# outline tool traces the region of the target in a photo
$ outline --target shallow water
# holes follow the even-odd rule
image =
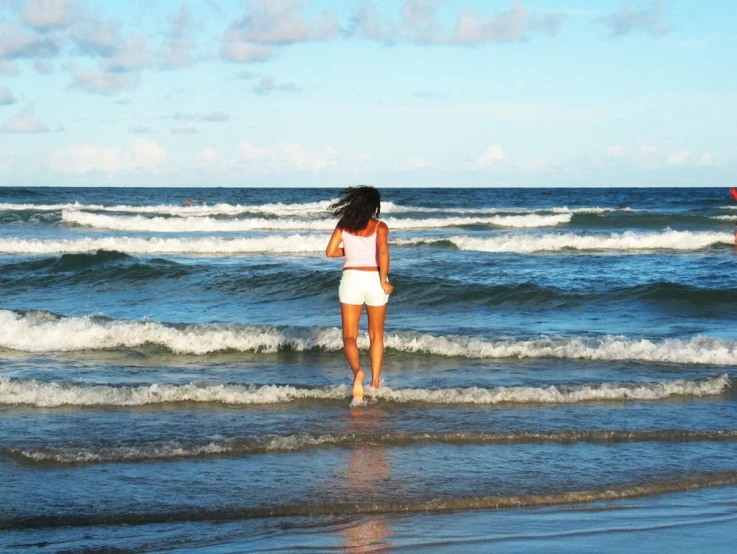
[[[737,304],[733,226],[737,206],[722,189],[584,189],[384,190],[383,216],[391,226],[392,280],[397,290],[390,300],[382,390],[368,395],[365,407],[350,408],[349,371],[342,356],[337,291],[341,264],[322,255],[333,221],[325,210],[338,191],[326,189],[47,189],[0,189],[0,477],[5,501],[0,504],[0,547],[10,553],[115,548],[125,551],[374,551],[389,547],[402,551],[625,551],[665,548],[675,551],[727,551],[736,533],[734,493],[737,482],[737,398],[730,380],[737,362],[737,337],[730,318]],[[207,206],[183,207],[188,197],[209,202]]]

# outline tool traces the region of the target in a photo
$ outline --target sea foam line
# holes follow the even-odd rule
[[[132,386],[89,385],[65,382],[61,383],[11,378],[0,376],[0,405],[27,405],[47,408],[63,406],[119,406],[130,407],[154,404],[193,402],[238,405],[284,404],[300,400],[347,400],[351,393],[347,385],[315,387],[297,387],[290,385],[187,384],[177,385],[162,383]],[[517,404],[571,404],[596,401],[654,401],[676,396],[706,396],[722,394],[731,384],[727,374],[696,380],[681,379],[669,381],[637,383],[596,383],[572,386],[565,385],[541,387],[515,386],[490,388],[400,389],[385,388],[367,391],[366,395],[369,402],[494,405],[506,403]]]
[[[141,462],[157,460],[222,456],[243,456],[275,452],[285,453],[327,447],[388,446],[402,446],[418,444],[441,443],[462,445],[481,444],[575,444],[584,443],[607,444],[646,442],[671,442],[732,441],[737,440],[737,430],[697,431],[681,429],[663,429],[650,431],[624,430],[570,430],[536,431],[485,432],[471,431],[449,432],[405,432],[360,434],[352,433],[303,433],[292,435],[272,435],[226,439],[215,439],[200,443],[189,443],[177,441],[166,441],[109,446],[70,446],[4,449],[0,452],[30,463],[85,464],[120,462]]]
[[[115,216],[78,211],[63,210],[61,218],[65,222],[88,227],[121,231],[132,231],[165,233],[198,232],[232,232],[256,230],[297,230],[330,231],[336,227],[336,219],[270,219],[258,218],[227,220],[216,219],[209,217],[172,217]],[[475,225],[488,225],[502,227],[521,227],[526,228],[561,225],[570,221],[572,214],[544,215],[532,215],[517,216],[461,217],[410,219],[387,218],[384,220],[392,230],[426,229]]]
[[[183,238],[139,237],[88,237],[77,239],[36,239],[0,238],[0,253],[9,254],[53,254],[93,252],[104,250],[143,255],[152,254],[222,255],[252,253],[307,253],[324,252],[329,235],[303,234],[294,234],[285,236],[273,235],[261,237],[225,239],[214,237]]]
[[[553,252],[568,249],[583,251],[626,251],[649,250],[696,250],[719,244],[734,244],[734,238],[731,233],[678,231],[667,229],[661,232],[650,232],[638,233],[630,231],[619,233],[592,235],[583,235],[570,233],[533,235],[509,235],[486,238],[479,238],[467,236],[454,236],[447,239],[459,249],[472,251],[529,253],[538,252]]]
[[[176,238],[154,237],[88,237],[76,239],[38,239],[0,238],[0,254],[45,254],[94,252],[100,250],[116,251],[134,255],[143,254],[221,255],[251,253],[312,253],[323,252],[328,239],[328,234],[293,234],[245,238],[196,237]],[[629,232],[604,235],[580,235],[568,233],[554,234],[510,234],[487,238],[478,238],[464,235],[428,238],[391,238],[390,244],[398,246],[436,245],[451,244],[461,250],[492,252],[526,253],[570,251],[617,251],[634,253],[653,250],[697,250],[719,244],[734,244],[734,238],[730,232],[696,232],[667,230],[662,232],[637,233]]]
[[[194,216],[229,215],[249,214],[280,215],[292,216],[297,215],[307,216],[316,215],[327,215],[330,204],[338,199],[333,200],[291,204],[277,203],[247,205],[220,203],[209,205],[178,206],[165,204],[161,205],[145,206],[121,205],[108,206],[93,204],[68,203],[50,204],[29,204],[0,203],[0,211],[59,211],[63,210],[74,211],[82,210],[100,212],[154,214],[189,217]]]
[[[217,203],[206,205],[180,206],[167,204],[148,206],[119,205],[109,206],[94,204],[68,203],[46,204],[16,203],[0,203],[0,211],[87,211],[117,213],[132,213],[186,217],[226,215],[259,214],[274,216],[326,216],[329,212],[329,206],[338,199],[300,203],[272,203],[247,205],[223,203]],[[513,207],[467,208],[436,208],[419,206],[401,205],[388,201],[381,201],[381,214],[400,213],[444,213],[468,215],[525,214],[600,214],[612,212],[613,208],[590,207],[570,208],[566,206],[529,208]]]
[[[8,310],[0,310],[0,348],[30,352],[102,350],[151,346],[162,347],[176,354],[199,355],[230,351],[273,353],[283,350],[301,351],[316,350],[339,352],[343,349],[342,332],[337,328],[248,326],[237,324],[168,325],[149,321],[109,320],[86,316],[60,317],[44,312],[30,312],[24,315]],[[437,336],[407,331],[385,332],[385,344],[388,349],[409,353],[482,359],[517,358],[551,358],[620,361],[634,361],[737,366],[737,341],[701,336],[683,339],[648,340],[609,335],[602,337],[541,337],[533,339],[498,338],[454,336]],[[363,349],[369,348],[368,336],[364,333],[359,336],[358,346]]]

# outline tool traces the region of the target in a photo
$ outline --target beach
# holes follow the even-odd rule
[[[366,406],[351,408],[351,374],[342,352],[338,290],[342,262],[323,253],[336,222],[327,211],[339,188],[5,188],[0,189],[0,484],[0,549],[4,552],[74,552],[110,548],[123,552],[371,551],[452,552],[731,551],[737,531],[737,400],[732,383],[737,360],[735,244],[733,233],[737,207],[725,188],[383,188],[381,218],[390,228],[392,294],[386,324],[386,353],[380,390],[366,390]],[[368,368],[368,341],[364,316],[358,345]]]

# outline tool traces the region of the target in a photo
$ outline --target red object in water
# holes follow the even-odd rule
[[[730,193],[732,197],[736,202],[737,200],[737,189],[733,188],[730,188]]]

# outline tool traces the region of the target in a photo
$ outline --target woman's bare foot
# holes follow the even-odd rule
[[[371,389],[378,389],[380,388],[380,384],[377,380],[377,382],[372,381],[371,385],[370,386]]]
[[[360,369],[354,373],[353,392],[353,398],[356,400],[362,400],[364,393],[363,386],[364,372]]]

